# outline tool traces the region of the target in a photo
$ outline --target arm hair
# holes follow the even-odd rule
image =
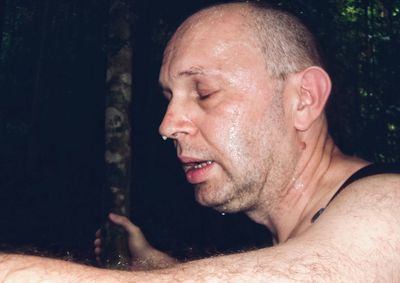
[[[61,261],[29,256],[13,255],[0,255],[0,282],[176,282],[373,282],[400,282],[400,177],[396,175],[377,175],[354,182],[334,200],[317,222],[301,235],[275,247],[236,254],[209,258],[180,264],[170,268],[145,272],[131,272],[104,270]]]

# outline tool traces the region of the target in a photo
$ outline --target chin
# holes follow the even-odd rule
[[[208,186],[196,186],[195,189],[195,197],[197,202],[201,205],[207,207],[213,208],[219,211],[218,207],[223,207],[226,205],[224,200],[221,200],[221,195],[217,193],[216,192],[212,187]]]
[[[211,188],[204,188],[195,187],[195,196],[196,200],[200,205],[211,208],[219,212],[224,213],[234,213],[242,211],[240,207],[227,197],[220,194],[221,193],[217,194],[211,191]]]

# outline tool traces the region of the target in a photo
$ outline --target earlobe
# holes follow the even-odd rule
[[[310,128],[310,127],[315,120],[322,115],[323,111],[331,90],[331,82],[329,76],[322,68],[318,67],[312,66],[299,73],[300,78],[298,82],[297,103],[294,115],[294,125],[297,130],[304,131]]]

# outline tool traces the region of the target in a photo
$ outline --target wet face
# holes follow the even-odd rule
[[[280,193],[273,188],[281,164],[282,141],[286,134],[280,89],[267,75],[261,52],[255,46],[234,17],[227,18],[214,18],[207,21],[190,23],[173,37],[166,50],[163,64],[160,73],[160,81],[165,97],[170,101],[160,128],[160,133],[174,140],[178,157],[181,161],[186,174],[187,181],[194,185],[196,199],[201,204],[221,211],[230,212],[253,210],[259,203],[261,198],[272,205]]]

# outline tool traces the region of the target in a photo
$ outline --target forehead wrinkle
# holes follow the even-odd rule
[[[187,78],[199,76],[205,76],[210,75],[210,76],[214,75],[218,75],[220,70],[219,68],[207,70],[205,67],[201,66],[193,66],[186,69],[184,69],[184,70],[172,75],[172,79]]]

